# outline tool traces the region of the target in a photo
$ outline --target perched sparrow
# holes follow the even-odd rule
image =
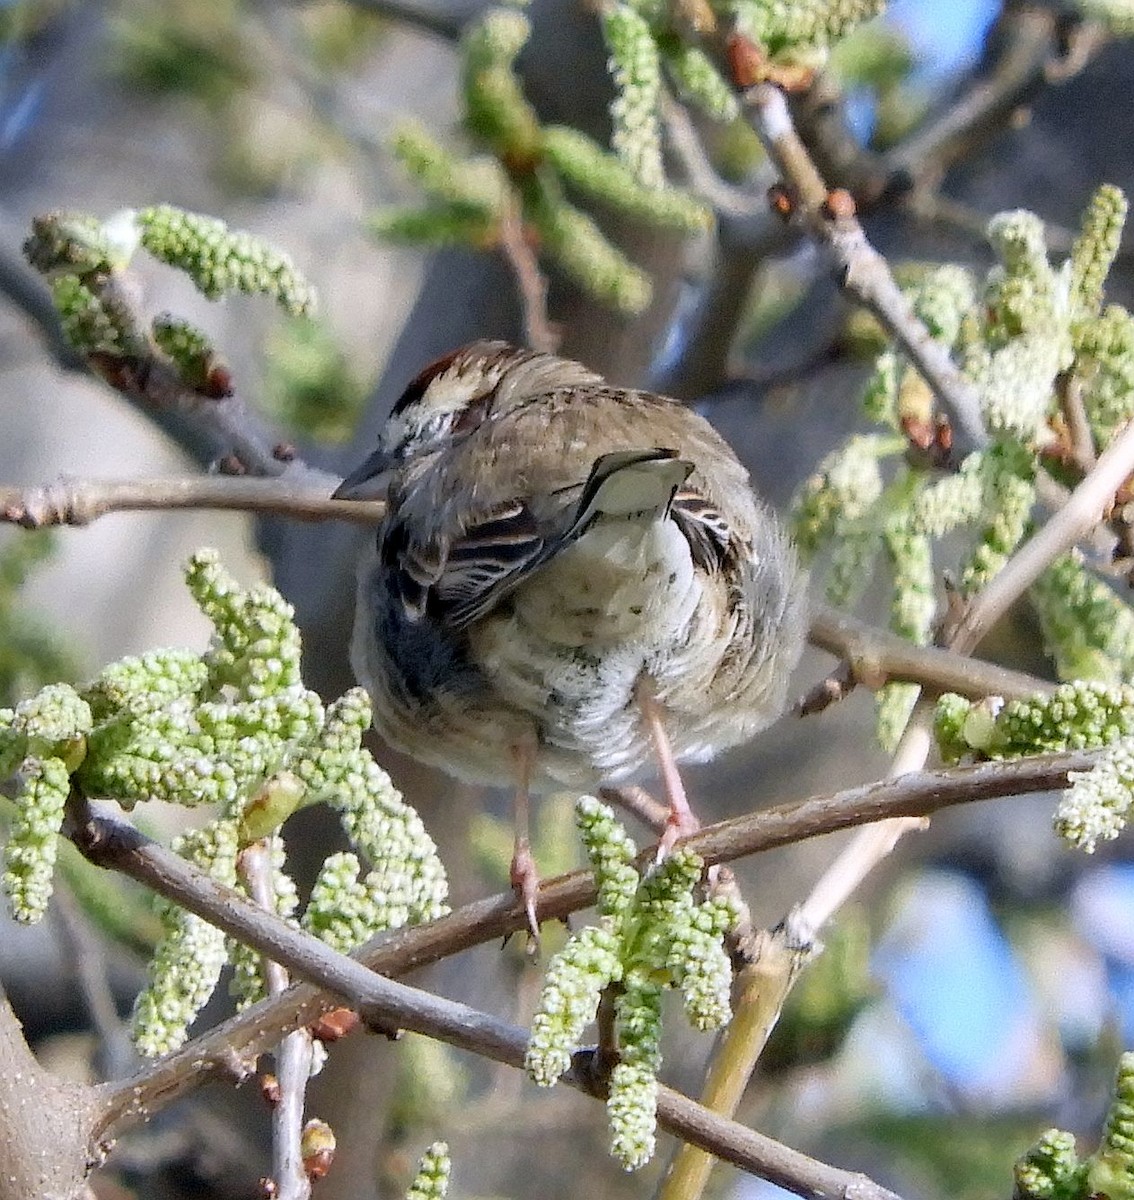
[[[479,340],[424,369],[396,403],[376,452],[337,489],[337,498],[387,498],[388,509],[362,568],[353,652],[355,670],[372,695],[376,730],[392,745],[463,780],[517,788],[517,842],[513,873],[535,931],[536,874],[526,842],[528,790],[583,789],[628,778],[656,755],[672,810],[664,844],[695,828],[674,763],[701,760],[747,739],[777,716],[804,639],[804,591],[793,550],[773,516],[753,496],[746,471],[716,432],[689,408],[656,394],[612,386],[577,362]]]

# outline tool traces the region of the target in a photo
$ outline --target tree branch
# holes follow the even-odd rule
[[[1066,786],[1068,772],[1089,769],[1100,754],[1078,751],[930,773],[913,774],[742,816],[706,828],[682,842],[711,865],[852,826],[898,815],[921,816],[957,804]],[[213,1078],[239,1076],[246,1069],[242,1064],[271,1048],[283,1035],[335,1006],[342,990],[319,977],[335,997],[307,984],[293,986],[282,997],[270,999],[227,1021],[123,1083],[102,1086],[103,1112],[95,1134],[111,1136]],[[300,977],[311,978],[324,960],[283,957],[277,938],[295,931],[274,920],[268,935],[257,921],[265,915],[250,905],[238,919],[230,903],[232,894],[119,819],[98,808],[70,827],[68,834],[91,862],[120,871],[212,920],[222,928],[286,964]],[[385,933],[357,952],[361,962],[384,975],[402,974],[478,944],[494,941],[526,927],[526,913],[512,890],[468,905],[429,924]],[[597,894],[591,872],[578,871],[541,883],[536,903],[541,920],[561,919],[594,903]],[[395,1023],[403,1023],[400,1008],[388,1014]]]
[[[1058,60],[1059,14],[1054,7],[1006,3],[989,35],[987,58],[947,105],[883,157],[894,185],[912,186],[917,190],[935,182],[951,164],[973,153],[974,149],[1003,129],[1013,113],[1047,83],[1069,79],[1085,66],[1106,41],[1087,29],[1076,41],[1079,50]],[[1059,61],[1067,62],[1069,69],[1058,73],[1053,69]]]
[[[504,216],[499,225],[499,249],[513,274],[521,303],[526,343],[531,349],[554,354],[560,340],[560,335],[548,317],[547,304],[548,282],[540,267],[537,253],[525,236],[524,228],[518,212],[513,207]]]
[[[84,525],[113,512],[198,508],[273,513],[303,520],[335,519],[364,524],[376,524],[384,511],[384,503],[334,500],[329,497],[340,481],[338,476],[293,462],[287,474],[272,477],[204,475],[148,480],[86,480],[64,478],[54,483],[29,487],[0,486],[0,522],[16,523],[30,529],[56,525]]]
[[[860,682],[875,690],[890,681],[915,682],[934,694],[953,692],[973,698],[996,694],[1008,699],[1051,693],[1056,685],[1036,676],[1011,670],[940,647],[920,647],[889,631],[882,630],[828,605],[815,605],[812,610],[808,641],[844,660],[845,671],[833,674],[812,689],[796,708],[802,716],[818,711],[844,695]]]
[[[967,653],[976,647],[992,627],[1050,564],[1086,536],[1103,518],[1113,503],[1116,492],[1134,471],[1134,422],[1129,422],[1112,440],[1110,444],[1099,456],[1093,468],[1074,489],[1067,501],[1012,557],[965,609],[959,621],[948,635],[948,645],[958,652]]]
[[[0,1200],[26,1200],[30,1197],[42,1197],[46,1200],[67,1200],[79,1192],[90,1167],[88,1148],[94,1145],[101,1106],[98,1089],[61,1080],[40,1067],[24,1039],[23,1032],[4,992],[0,987],[0,1148]]]
[[[744,93],[745,109],[754,128],[790,190],[792,201],[812,236],[833,258],[841,285],[850,297],[873,314],[899,345],[925,379],[951,423],[955,453],[960,456],[986,443],[977,390],[955,365],[944,345],[934,340],[895,281],[884,258],[871,245],[853,210],[853,201],[845,193],[836,205],[795,129],[783,94],[772,84],[760,84]]]
[[[311,1181],[304,1167],[301,1147],[307,1086],[310,1079],[313,1056],[312,1038],[307,1029],[301,1028],[289,1033],[275,1050],[278,1097],[272,1109],[272,1179],[275,1185],[274,1200],[310,1200]],[[252,901],[263,910],[274,915],[276,902],[271,855],[266,841],[260,841],[243,850],[238,860],[238,870],[248,886]],[[283,965],[265,956],[262,965],[269,996],[279,996],[286,992],[290,982],[287,970]]]
[[[119,818],[74,803],[71,809],[72,835],[87,856],[131,875],[312,983],[316,984],[358,1009],[365,1023],[384,1029],[404,1028],[514,1067],[522,1067],[528,1039],[527,1031],[470,1007],[397,982],[336,951],[210,877],[206,872],[153,842]],[[897,1200],[896,1196],[863,1176],[830,1167],[710,1111],[663,1086],[658,1097],[658,1119],[663,1128],[747,1170],[776,1182],[808,1200],[826,1200],[832,1195],[853,1193],[875,1200]],[[151,1115],[158,1098],[144,1088],[141,1074],[125,1084],[98,1089],[106,1106],[99,1136]],[[565,1081],[592,1095],[603,1096],[605,1083],[590,1070],[589,1055],[578,1055]],[[210,1065],[200,1054],[202,1039],[196,1044],[198,1076]],[[230,1062],[236,1050],[230,1042],[225,1053]]]

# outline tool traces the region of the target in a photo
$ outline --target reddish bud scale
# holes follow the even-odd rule
[[[271,1073],[263,1073],[260,1078],[260,1089],[263,1099],[273,1108],[278,1105],[281,1094],[280,1084],[277,1077]]]
[[[333,1042],[339,1040],[355,1030],[360,1025],[360,1018],[357,1011],[343,1006],[323,1014],[308,1026],[309,1031],[313,1037],[323,1042]]]
[[[796,208],[796,203],[792,193],[783,183],[779,182],[769,187],[767,194],[769,205],[772,211],[786,221],[792,216]]]
[[[754,86],[766,77],[766,59],[763,51],[753,40],[735,31],[729,35],[726,45],[726,55],[733,83],[739,88],[746,89]]]
[[[824,216],[834,220],[846,220],[852,218],[856,215],[856,203],[850,192],[842,188],[836,188],[829,191],[822,207]]]

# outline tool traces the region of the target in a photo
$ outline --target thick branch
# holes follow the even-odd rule
[[[27,1045],[19,1022],[4,992],[0,989],[0,1180],[0,1200],[26,1200],[30,1197],[41,1197],[45,1200],[67,1200],[79,1194],[89,1169],[89,1149],[96,1143],[96,1127],[101,1107],[96,1089],[58,1079],[39,1066]]]

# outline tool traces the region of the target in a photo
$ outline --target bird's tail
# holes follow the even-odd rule
[[[644,450],[622,451],[606,454],[596,460],[583,490],[571,536],[579,536],[596,520],[603,516],[650,521],[666,516],[676,493],[693,469],[693,463],[677,457],[677,452],[665,447]]]

